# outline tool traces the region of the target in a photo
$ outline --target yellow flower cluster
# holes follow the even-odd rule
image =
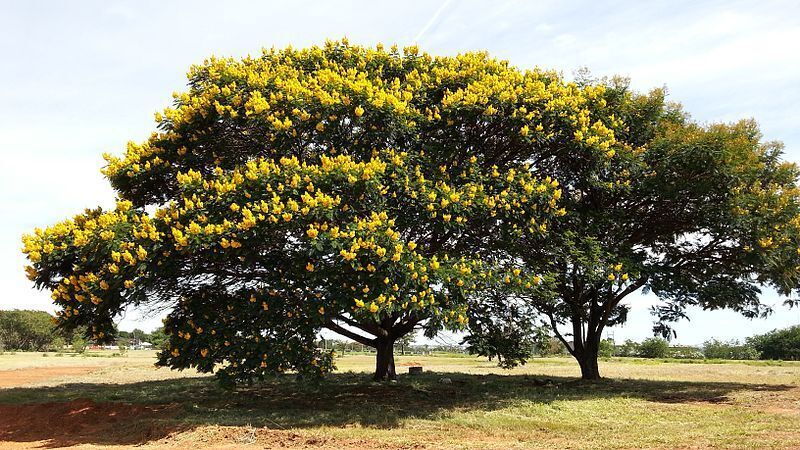
[[[52,288],[66,318],[98,311],[100,303],[107,312],[143,296],[175,267],[202,268],[203,261],[230,261],[231,265],[261,260],[270,250],[284,246],[296,259],[263,261],[262,283],[278,298],[291,290],[302,291],[318,315],[345,312],[364,319],[394,313],[437,317],[454,329],[467,322],[466,298],[478,289],[505,279],[510,288],[529,289],[543,282],[539,275],[497,268],[476,253],[447,255],[460,239],[545,233],[551,218],[566,213],[558,204],[562,193],[558,181],[536,174],[527,164],[496,160],[479,150],[465,150],[451,158],[425,149],[426,142],[413,141],[426,130],[454,131],[477,114],[480,122],[500,121],[510,139],[523,146],[544,140],[569,139],[579,132],[584,145],[606,151],[616,148],[611,124],[592,115],[603,100],[602,88],[578,88],[551,72],[520,71],[481,52],[436,59],[411,48],[398,52],[331,43],[322,48],[275,50],[243,60],[213,58],[191,70],[191,90],[175,95],[176,106],[156,115],[160,131],[143,144],[129,144],[123,158],[108,156],[104,172],[122,196],[135,200],[139,208],[122,200],[114,212],[88,213],[25,238],[25,250],[33,264],[28,270],[29,277]],[[200,141],[222,137],[211,123],[231,126],[232,140],[211,145]],[[274,314],[270,299],[258,297],[253,306],[261,314]],[[403,150],[393,150],[385,136],[397,136]],[[280,313],[298,320],[304,313],[291,309]],[[196,329],[183,333],[184,341],[202,334]],[[74,267],[65,274],[66,260]]]
[[[613,282],[617,281],[623,283],[629,280],[629,275],[627,272],[623,272],[623,265],[620,263],[609,265],[609,271],[606,277],[608,281]]]
[[[465,111],[476,111],[488,117],[510,117],[514,132],[528,142],[551,140],[566,132],[577,142],[610,158],[624,146],[614,138],[614,129],[625,127],[617,117],[596,116],[605,106],[605,86],[581,86],[566,82],[555,72],[539,70],[522,71],[483,52],[467,53],[452,57],[433,57],[410,47],[401,52],[389,52],[381,46],[374,48],[359,47],[343,41],[305,49],[267,50],[259,57],[240,60],[228,58],[211,58],[192,68],[188,76],[192,83],[191,91],[174,94],[177,106],[155,116],[164,132],[154,134],[148,142],[140,145],[130,144],[123,159],[108,156],[105,174],[113,180],[169,171],[172,164],[188,154],[204,158],[202,151],[191,150],[182,132],[215,117],[249,121],[264,133],[268,142],[299,145],[311,134],[335,133],[339,127],[362,123],[377,130],[381,125],[368,123],[369,117],[389,117],[399,125],[410,129],[453,126],[462,119]],[[403,69],[403,77],[394,76],[389,68]],[[431,99],[430,92],[445,92],[441,98]]]
[[[157,228],[157,224],[149,216],[133,211],[130,201],[119,201],[114,211],[92,210],[68,220],[44,229],[36,229],[33,234],[23,236],[23,251],[33,265],[25,268],[30,279],[52,289],[51,298],[63,308],[57,314],[58,320],[64,320],[94,311],[97,305],[125,290],[132,290],[136,288],[135,278],[141,275],[141,264],[149,261],[150,253],[149,249],[154,243],[162,241],[163,235]],[[73,261],[71,270],[66,272],[54,271],[53,268],[63,265],[65,261]]]

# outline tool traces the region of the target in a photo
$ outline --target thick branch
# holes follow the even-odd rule
[[[561,334],[558,330],[557,325],[558,325],[554,318],[553,314],[549,313],[545,313],[549,319],[551,324],[552,329],[556,336],[562,343],[567,349],[572,356],[577,356],[575,351]]]
[[[357,328],[365,332],[373,335],[378,336],[382,335],[384,331],[376,324],[366,323],[359,322],[353,319],[343,315],[339,315],[334,318],[343,322],[355,328]]]
[[[391,336],[396,338],[401,337],[413,330],[414,328],[422,319],[415,315],[411,315],[404,321],[400,323],[391,330]]]
[[[375,347],[375,340],[362,336],[343,327],[331,320],[325,324],[325,328],[350,339],[354,341],[368,346]]]

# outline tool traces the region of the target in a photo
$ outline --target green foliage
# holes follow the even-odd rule
[[[750,342],[742,343],[736,340],[726,341],[721,341],[716,339],[712,339],[703,343],[703,353],[705,358],[712,359],[750,360],[754,360],[759,359],[759,352]]]
[[[499,366],[505,368],[512,368],[524,363],[533,356],[534,343],[525,329],[506,325],[502,322],[497,322],[497,326],[485,327],[478,333],[472,333],[465,337],[464,341],[470,353],[485,356],[492,360],[496,359]]]
[[[159,349],[164,349],[168,340],[168,338],[165,332],[163,327],[158,327],[151,332],[147,337],[146,341],[152,343],[154,348]]]
[[[800,282],[800,192],[797,187],[798,167],[783,160],[781,144],[763,141],[757,123],[748,120],[729,124],[696,124],[678,105],[668,102],[662,89],[643,94],[631,91],[627,79],[583,79],[577,84],[597,88],[603,101],[589,106],[591,122],[599,121],[613,131],[614,141],[601,159],[594,148],[587,148],[580,134],[560,143],[542,166],[561,183],[566,214],[553,223],[547,245],[534,242],[519,248],[519,255],[531,270],[550,273],[554,296],[532,295],[525,297],[533,314],[546,316],[554,330],[566,325],[575,344],[572,354],[582,362],[597,355],[599,338],[605,328],[626,322],[628,309],[623,299],[642,288],[661,299],[653,311],[657,319],[653,330],[665,337],[672,337],[671,322],[686,318],[687,308],[731,309],[749,317],[761,317],[772,310],[759,299],[760,288],[769,285],[788,298]],[[588,369],[583,375],[594,379],[600,375]]]
[[[531,334],[533,346],[533,354],[542,357],[554,356],[559,355],[563,355],[567,353],[566,347],[564,345],[560,340],[552,335],[549,327],[543,325],[541,326],[536,326]]]
[[[56,340],[57,336],[53,326],[53,317],[44,311],[24,310],[0,311],[0,341],[5,350],[34,351],[45,351],[58,344]],[[63,338],[59,343],[63,348]]]
[[[638,355],[645,358],[665,358],[669,356],[669,344],[665,339],[657,337],[653,337],[646,339],[639,344]]]
[[[469,313],[469,321],[470,333],[463,339],[462,343],[470,354],[485,356],[492,360],[497,359],[499,365],[508,368],[523,364],[532,354],[532,348],[534,344],[534,338],[530,332],[532,325],[530,318],[523,314],[519,314],[515,304],[508,302],[508,296],[501,288],[496,291],[482,295],[481,301],[473,301]]]
[[[48,344],[47,349],[49,351],[62,352],[66,344],[64,338],[58,335],[55,335]]]
[[[51,290],[62,328],[86,326],[91,339],[113,340],[113,319],[131,304],[171,305],[164,327],[169,343],[159,360],[160,365],[217,372],[225,383],[257,379],[291,370],[316,377],[332,370],[332,358],[313,344],[322,327],[369,346],[384,348],[417,327],[431,337],[443,329],[463,330],[472,318],[477,331],[493,317],[472,312],[485,291],[546,293],[539,273],[519,267],[507,250],[544,237],[553,218],[561,215],[559,182],[531,164],[585,125],[588,105],[601,101],[594,89],[578,89],[555,73],[537,70],[524,72],[480,52],[438,59],[409,49],[371,49],[334,41],[322,47],[266,51],[259,57],[240,60],[212,58],[190,70],[188,91],[176,95],[174,106],[157,115],[157,131],[145,144],[131,144],[122,158],[108,155],[104,172],[121,199],[113,211],[92,210],[23,238],[29,261],[28,275],[38,287]],[[600,152],[610,144],[608,128],[599,122],[583,135]]]
[[[71,346],[73,351],[77,353],[81,353],[81,354],[85,352],[87,347],[87,343],[83,337],[79,336],[75,336],[72,340]]]
[[[794,326],[784,329],[778,330],[774,330],[766,334],[753,336],[747,340],[748,344],[752,346],[759,352],[762,359],[785,360],[800,360],[800,326]]]
[[[669,357],[680,360],[696,360],[706,358],[702,350],[695,347],[689,346],[676,346],[670,347]]]
[[[615,347],[613,341],[609,339],[605,339],[600,341],[598,352],[598,356],[607,358],[613,356],[615,351]]]
[[[639,355],[639,343],[636,342],[630,339],[628,339],[621,345],[616,346],[614,356],[627,357],[635,357]]]
[[[670,323],[685,317],[687,308],[732,309],[752,318],[771,312],[759,299],[760,287],[770,286],[788,297],[800,283],[800,196],[797,166],[782,161],[782,145],[763,141],[756,122],[699,125],[659,90],[644,94],[631,91],[628,80],[580,78],[570,83],[554,72],[521,70],[481,52],[438,58],[410,49],[363,48],[341,41],[307,49],[274,50],[241,60],[212,58],[190,70],[188,91],[174,95],[174,106],[157,115],[157,131],[144,144],[130,144],[123,158],[107,155],[105,174],[120,198],[114,211],[92,210],[23,238],[29,276],[37,287],[52,291],[62,329],[84,328],[92,340],[113,340],[113,320],[130,305],[171,305],[163,328],[169,342],[158,363],[178,369],[216,370],[225,382],[247,381],[291,370],[314,377],[332,370],[332,356],[313,345],[322,327],[369,346],[390,350],[395,340],[420,327],[428,337],[444,330],[467,331],[470,350],[515,366],[531,354],[534,318],[544,317],[563,343],[558,326],[567,324],[586,378],[598,378],[595,361],[603,329],[626,321],[625,296],[644,288],[658,296],[656,332],[670,337]],[[377,379],[394,372],[378,369]]]
[[[405,355],[407,350],[409,350],[415,339],[415,334],[413,331],[399,338],[395,342],[395,348],[400,350],[401,355]]]
[[[534,328],[531,334],[533,349],[533,354],[544,357],[551,354],[551,343],[552,337],[549,331],[549,328],[542,326]]]

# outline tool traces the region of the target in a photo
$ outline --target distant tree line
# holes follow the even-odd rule
[[[676,358],[681,359],[778,360],[800,360],[800,325],[749,337],[743,341],[734,340],[726,341],[715,339],[708,340],[701,347],[685,346],[672,346],[662,338],[654,337],[638,342],[627,340],[620,345],[608,339],[600,342],[599,357]],[[83,331],[64,332],[53,326],[53,316],[44,311],[26,310],[0,310],[0,351],[59,351],[68,346],[74,351],[81,352],[92,343],[85,340]],[[544,326],[526,342],[527,357],[543,357],[565,355],[568,351],[561,341],[550,334]],[[413,333],[395,342],[395,351],[400,354],[467,353],[464,346],[444,343],[415,345]],[[151,332],[135,329],[131,331],[118,331],[116,344],[122,347],[135,347],[145,342],[152,344],[153,348],[161,348],[167,340],[163,327],[159,327]],[[373,349],[352,341],[329,339],[319,339],[317,347],[336,350],[340,355],[352,352],[369,352]],[[505,340],[511,341],[514,336],[508,335]]]
[[[163,345],[167,338],[165,333],[163,327],[159,327],[149,333],[137,328],[129,332],[127,331],[117,331],[116,344],[122,347],[136,347],[147,343],[152,344],[153,349],[160,349]]]
[[[44,351],[50,349],[55,345],[64,343],[63,337],[58,334],[54,328],[51,315],[42,311],[17,310],[0,311],[0,349],[27,351]]]
[[[683,346],[670,346],[667,340],[655,337],[646,339],[640,343],[629,340],[620,345],[615,345],[610,340],[606,340],[601,343],[600,356],[638,357],[649,358],[752,360],[800,360],[800,325],[749,337],[743,341],[735,340],[726,341],[715,339],[708,340],[701,347]]]
[[[743,341],[734,340],[726,341],[716,339],[707,340],[702,346],[676,346],[659,337],[652,337],[639,342],[628,340],[616,345],[612,339],[601,340],[598,353],[599,357],[629,357],[654,358],[699,359],[754,360],[760,359],[769,360],[800,360],[800,326],[795,326],[749,337]],[[551,335],[547,327],[539,327],[523,346],[517,346],[527,352],[525,358],[565,355],[569,352],[562,341]],[[504,335],[495,337],[494,344],[508,342],[510,346],[517,336],[510,332]],[[502,366],[504,361],[499,361]]]
[[[660,337],[652,337],[639,342],[627,340],[620,344],[616,344],[610,339],[600,341],[599,357],[673,358],[678,359],[768,360],[800,360],[800,326],[794,326],[750,337],[742,341],[736,340],[725,341],[717,339],[708,340],[700,346],[677,346]],[[560,340],[550,334],[546,327],[539,327],[537,332],[527,338],[526,345],[516,347],[525,350],[525,358],[558,356],[568,354],[568,350]],[[470,350],[463,346],[442,344],[424,345],[415,344],[412,336],[395,344],[395,351],[399,354],[465,353]],[[369,352],[374,350],[352,341],[329,339],[321,339],[317,344],[319,348],[334,349],[341,355],[351,352]],[[495,345],[506,341],[510,344],[516,336],[509,334],[505,336],[497,336],[494,341]],[[499,360],[501,366],[505,363]]]
[[[748,343],[754,347],[760,354],[760,359],[800,360],[800,325],[780,330],[775,330],[765,334],[752,337],[748,339]]]
[[[395,340],[394,351],[398,355],[417,354],[415,355],[438,353],[467,353],[467,349],[463,346],[455,344],[440,343],[434,344],[415,344],[415,335],[413,332]],[[329,339],[321,338],[316,342],[317,348],[336,351],[339,356],[357,352],[374,353],[376,349],[354,341],[339,339]]]
[[[81,353],[92,343],[85,339],[85,329],[77,329],[70,331],[59,329],[54,326],[53,316],[45,311],[29,310],[0,310],[0,351],[61,351],[68,347],[72,350]],[[145,342],[151,343],[154,348],[159,348],[167,338],[162,328],[158,328],[152,332],[148,333],[138,329],[131,332],[123,331],[118,331],[116,344],[122,347],[130,347]]]

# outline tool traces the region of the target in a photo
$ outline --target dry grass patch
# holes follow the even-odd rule
[[[233,391],[222,391],[210,377],[152,368],[152,357],[120,358],[92,372],[41,385],[0,389],[0,427],[3,443],[17,447],[59,444],[106,448],[135,446],[184,448],[191,443],[202,448],[707,448],[800,448],[800,365],[690,364],[629,360],[603,362],[602,367],[609,379],[590,384],[576,379],[577,369],[569,359],[536,360],[524,367],[507,372],[481,358],[400,356],[397,363],[421,364],[426,372],[421,376],[402,375],[398,383],[379,384],[368,381],[373,362],[369,355],[353,355],[339,360],[340,372],[317,384],[301,383],[288,376]],[[25,430],[2,418],[10,414],[35,423],[40,410],[50,411],[48,422],[69,424],[73,435],[43,423]],[[72,410],[86,401],[91,408],[75,416]],[[82,429],[81,416],[98,426]],[[449,385],[439,382],[442,375],[453,380]]]

